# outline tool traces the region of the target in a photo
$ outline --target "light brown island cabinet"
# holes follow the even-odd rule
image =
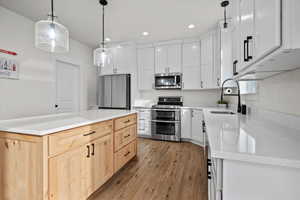
[[[0,200],[85,200],[94,192],[98,189],[129,161],[137,155],[137,142],[136,138],[137,126],[137,118],[136,113],[123,117],[67,130],[43,136],[33,136],[4,132],[0,132]]]

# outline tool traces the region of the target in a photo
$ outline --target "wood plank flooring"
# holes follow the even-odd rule
[[[88,200],[207,200],[207,182],[206,167],[204,163],[203,149],[196,145],[189,143],[176,143],[160,141],[156,141],[147,139],[138,139],[138,154],[137,158],[131,161],[104,185],[93,195]]]

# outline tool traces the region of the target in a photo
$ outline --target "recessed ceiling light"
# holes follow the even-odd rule
[[[106,39],[104,40],[108,42],[112,40],[110,38],[106,38]]]
[[[195,25],[193,24],[191,24],[187,27],[190,29],[191,29],[195,28]]]
[[[144,36],[148,36],[149,34],[149,32],[143,32],[142,35]]]

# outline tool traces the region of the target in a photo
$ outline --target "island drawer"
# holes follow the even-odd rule
[[[114,121],[114,128],[115,130],[119,130],[126,127],[130,126],[134,124],[136,124],[137,120],[136,114],[132,114],[134,115],[130,115],[125,117],[119,118]]]
[[[112,133],[112,127],[113,123],[111,119],[110,121],[107,121],[93,124],[81,127],[68,130],[56,133],[49,136],[49,154],[50,156],[54,156],[63,152],[65,152],[74,148],[80,146],[89,142],[95,139]]]
[[[135,125],[131,125],[133,126],[130,126],[115,132],[114,135],[115,144],[114,147],[115,151],[117,151],[123,147],[128,144],[136,138],[137,130],[137,126]]]
[[[115,154],[115,172],[122,168],[122,167],[136,155],[136,140],[132,141],[132,142],[125,146],[117,152]]]

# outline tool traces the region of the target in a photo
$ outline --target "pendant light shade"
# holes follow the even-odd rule
[[[49,16],[47,20],[43,20],[36,22],[35,27],[35,47],[49,52],[64,53],[69,51],[69,32],[67,28],[56,21],[57,16],[54,16],[53,5],[53,0],[51,0],[51,14],[49,14]]]
[[[104,67],[110,64],[112,60],[112,52],[106,47],[104,37],[105,39],[105,14],[104,12],[106,4],[107,6],[107,1],[105,0],[99,0],[99,2],[102,7],[102,41],[99,48],[95,49],[94,52],[94,65],[98,66],[99,67]]]

